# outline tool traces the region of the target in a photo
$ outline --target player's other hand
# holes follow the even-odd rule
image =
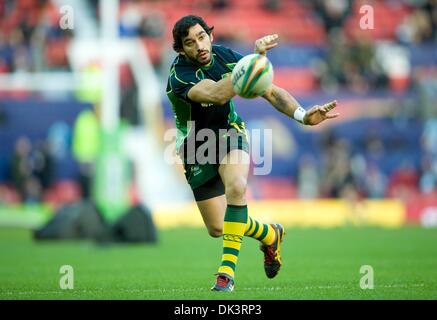
[[[256,40],[255,43],[255,47],[254,52],[260,54],[265,55],[267,51],[277,46],[278,44],[277,40],[279,38],[278,34],[271,34],[273,35],[268,35]]]
[[[309,125],[316,125],[327,119],[331,119],[335,118],[339,116],[339,113],[333,113],[329,114],[329,112],[337,106],[337,101],[335,100],[333,101],[328,103],[321,106],[316,105],[311,108],[312,109],[307,110],[306,114],[304,117],[304,124]]]

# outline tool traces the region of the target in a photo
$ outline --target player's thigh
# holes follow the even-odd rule
[[[229,152],[222,160],[218,170],[221,178],[226,189],[241,189],[241,188],[245,189],[247,185],[247,181],[249,170],[250,160],[250,156],[246,151],[238,149],[234,149]]]
[[[196,202],[199,209],[205,225],[207,228],[210,235],[214,237],[218,237],[222,236],[224,217],[227,205],[225,195],[221,195],[216,197]]]

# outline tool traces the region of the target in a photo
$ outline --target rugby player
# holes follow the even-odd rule
[[[228,48],[213,44],[213,27],[208,26],[200,16],[188,15],[177,21],[173,29],[173,48],[178,54],[171,67],[167,87],[167,95],[172,105],[178,132],[176,143],[178,153],[183,160],[186,178],[192,190],[206,228],[212,237],[223,237],[223,256],[211,291],[233,291],[235,272],[239,253],[244,236],[251,237],[260,241],[260,247],[264,255],[264,269],[268,278],[275,277],[282,265],[280,250],[285,233],[283,226],[279,224],[265,224],[251,217],[248,212],[246,192],[249,169],[249,148],[244,121],[237,115],[233,99],[234,95],[230,74],[242,55]],[[277,110],[305,125],[316,125],[325,120],[335,118],[339,115],[329,113],[336,105],[336,100],[321,106],[314,106],[307,111],[284,89],[272,84],[262,96]],[[194,141],[198,131],[206,128],[216,132],[214,141],[206,141],[216,147],[216,160],[201,164],[196,157],[196,150],[203,141]],[[254,52],[263,55],[269,50],[278,45],[278,35],[272,34],[256,40]],[[220,129],[227,129],[229,133],[224,135],[219,134]],[[190,151],[189,144],[194,144],[194,149]]]

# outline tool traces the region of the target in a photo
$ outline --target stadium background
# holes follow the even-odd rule
[[[265,34],[276,33],[280,34],[280,45],[268,53],[275,71],[274,82],[288,90],[305,107],[336,99],[341,118],[314,128],[306,128],[280,114],[261,99],[253,100],[236,99],[237,110],[249,127],[273,129],[273,163],[271,175],[250,177],[248,194],[251,214],[269,220],[276,220],[290,227],[377,226],[387,228],[401,228],[410,225],[432,228],[437,226],[437,47],[436,43],[437,5],[433,0],[304,1],[294,0],[220,0],[146,1],[120,0],[118,8],[108,1],[105,8],[96,0],[23,0],[13,1],[1,0],[0,8],[0,224],[5,227],[36,228],[49,219],[58,209],[86,198],[93,199],[111,222],[131,205],[142,203],[149,207],[159,231],[168,227],[201,226],[202,222],[179,166],[164,163],[163,153],[168,144],[163,140],[166,130],[174,127],[174,119],[165,92],[168,69],[175,55],[171,47],[171,28],[181,15],[195,13],[214,26],[215,43],[226,45],[243,54],[252,53],[254,40]],[[374,29],[360,29],[364,6],[372,6],[374,14]],[[4,241],[15,237],[2,229]],[[74,21],[64,17],[73,11]],[[68,28],[61,28],[63,18]]]

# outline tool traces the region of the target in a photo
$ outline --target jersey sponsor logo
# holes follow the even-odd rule
[[[202,171],[202,169],[198,166],[193,166],[192,168],[191,166],[191,170],[194,177],[195,176],[199,175]]]

